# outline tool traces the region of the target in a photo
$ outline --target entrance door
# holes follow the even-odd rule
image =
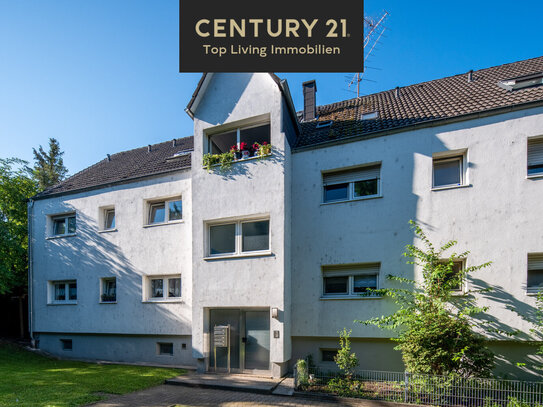
[[[270,323],[269,310],[261,311],[234,309],[211,309],[210,314],[210,352],[209,367],[211,372],[215,369],[214,342],[214,326],[230,326],[230,366],[232,371],[255,370],[268,371],[270,367]],[[228,349],[224,347],[216,347],[217,372],[226,372],[228,364]]]
[[[269,370],[270,352],[270,324],[268,311],[245,311],[245,369],[256,370]]]

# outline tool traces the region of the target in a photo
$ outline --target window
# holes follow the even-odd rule
[[[66,235],[75,234],[76,230],[76,217],[74,213],[65,215],[52,217],[52,236],[61,236]]]
[[[316,127],[316,128],[320,128],[331,127],[333,123],[332,119],[327,121],[321,121],[317,122]]]
[[[107,303],[110,302],[116,302],[116,277],[106,278],[101,279],[101,302]]]
[[[374,120],[379,118],[379,113],[378,111],[374,111],[374,112],[363,113],[361,116],[361,120],[363,121],[370,120]]]
[[[161,342],[157,343],[157,353],[160,355],[173,355],[173,343],[159,343]]]
[[[453,260],[452,274],[451,274],[447,277],[447,281],[453,278],[457,278],[461,273],[464,267],[464,261],[462,260],[455,260],[454,262]],[[461,292],[463,289],[462,285],[462,281],[458,281],[458,283],[453,285],[450,289],[454,292]],[[439,261],[444,265],[448,264],[448,260],[442,260],[444,261]]]
[[[70,350],[70,352],[73,348],[72,340],[70,339],[60,339],[62,350]]]
[[[374,297],[378,296],[370,291],[378,288],[378,279],[380,263],[371,263],[367,264],[359,264],[336,266],[323,266],[323,297],[349,297],[370,296]]]
[[[537,86],[543,85],[543,71],[538,73],[502,80],[498,82],[498,86],[509,91],[513,91],[518,89],[522,89]]]
[[[250,126],[242,127],[225,132],[211,135],[208,138],[209,141],[208,152],[212,154],[219,154],[230,151],[234,145],[238,150],[243,142],[249,147],[255,143],[262,144],[266,143],[271,145],[270,130],[270,123],[266,124],[259,124]]]
[[[172,275],[170,276],[156,276],[148,277],[148,300],[158,300],[179,299],[182,293],[181,290],[181,275]]]
[[[331,202],[351,200],[380,196],[380,172],[381,164],[378,165],[366,166],[353,169],[336,171],[323,173],[323,202]]]
[[[528,143],[527,160],[528,167],[527,168],[528,176],[533,175],[543,175],[543,137],[539,137],[541,138],[528,139]]]
[[[50,293],[49,298],[50,298],[49,303],[57,304],[68,303],[75,303],[77,300],[77,283],[74,279],[70,281],[53,281],[49,282],[49,289]]]
[[[527,283],[527,293],[536,293],[543,290],[543,253],[539,253],[537,254],[528,254],[528,260]]]
[[[229,255],[233,255],[249,253],[255,253],[269,251],[270,247],[270,239],[269,220],[257,220],[253,221],[239,221],[227,224],[209,225],[209,250],[208,252],[210,256]]]
[[[169,200],[152,202],[148,203],[149,211],[148,220],[147,224],[151,225],[154,224],[159,224],[176,221],[182,220],[182,200],[179,198]]]
[[[464,155],[455,155],[457,156],[439,157],[433,157],[433,187],[435,188],[456,186],[465,185],[465,174]]]
[[[116,209],[112,208],[110,209],[106,209],[104,212],[104,230],[108,230],[115,229],[115,210]]]
[[[321,349],[321,356],[322,362],[335,362],[335,356],[337,355],[338,349]]]

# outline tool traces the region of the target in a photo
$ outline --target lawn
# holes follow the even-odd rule
[[[58,407],[79,406],[106,398],[108,394],[122,394],[161,384],[165,379],[182,374],[183,370],[175,369],[120,365],[104,365],[71,361],[62,361],[45,357],[20,348],[10,344],[0,343],[0,406],[51,407]]]

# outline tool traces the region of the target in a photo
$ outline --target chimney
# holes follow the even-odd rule
[[[151,145],[148,145],[148,152],[151,152]]]
[[[401,88],[397,87],[395,89],[395,97],[398,98],[400,97],[400,89]]]
[[[111,161],[111,157],[110,154],[107,154],[107,158],[108,162]]]
[[[473,81],[473,70],[471,70],[468,72],[467,79],[468,83]]]
[[[312,81],[307,81],[302,84],[303,88],[304,106],[303,117],[303,121],[307,122],[316,119],[316,93],[317,89],[315,80],[310,80]]]
[[[172,141],[172,146],[175,147],[176,147],[176,141],[175,137]]]

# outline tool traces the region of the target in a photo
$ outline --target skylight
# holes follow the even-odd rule
[[[361,116],[361,120],[365,121],[366,120],[371,120],[378,119],[379,117],[379,113],[378,111],[374,111],[374,112],[363,113]]]
[[[327,121],[321,121],[317,123],[316,128],[320,128],[329,127],[333,124],[333,121],[331,120]]]
[[[498,86],[509,91],[543,85],[543,72],[539,72],[539,73],[522,76],[514,78],[506,79],[498,82]]]

